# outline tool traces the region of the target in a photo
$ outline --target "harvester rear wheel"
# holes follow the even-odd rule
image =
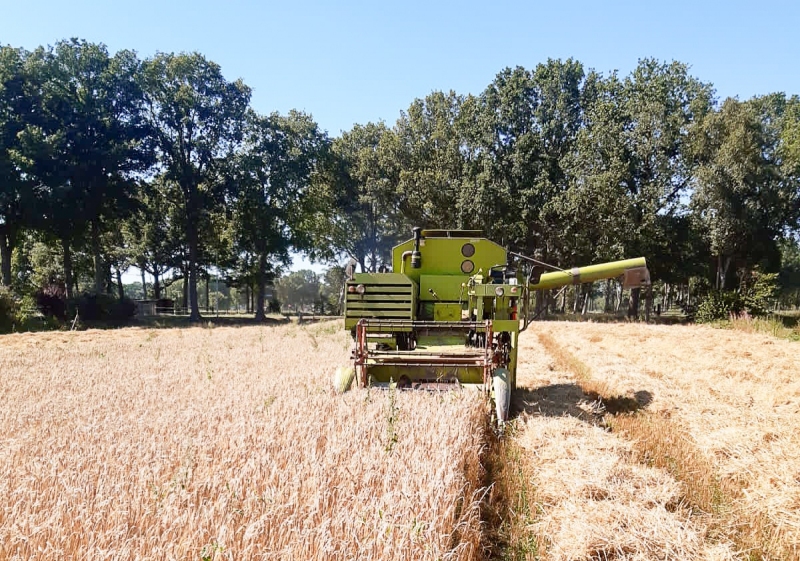
[[[494,370],[492,377],[492,385],[496,411],[498,427],[502,427],[504,423],[508,420],[508,416],[510,407],[511,387],[510,383],[511,373],[505,368],[498,368]]]

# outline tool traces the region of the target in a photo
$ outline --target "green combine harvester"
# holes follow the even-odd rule
[[[373,386],[438,390],[463,386],[478,388],[494,401],[498,425],[507,420],[511,395],[516,386],[519,333],[527,327],[529,295],[532,290],[556,288],[622,276],[624,287],[638,287],[651,283],[644,257],[563,270],[549,266],[535,259],[514,253],[481,236],[481,231],[457,230],[424,230],[414,227],[413,238],[393,248],[391,272],[350,274],[345,286],[344,323],[354,337],[353,363],[344,376],[354,377],[360,387]],[[516,259],[518,266],[515,271],[510,267],[509,256]]]

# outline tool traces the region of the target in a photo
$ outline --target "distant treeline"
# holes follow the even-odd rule
[[[133,50],[110,54],[106,46],[73,39],[33,50],[0,47],[0,279],[19,296],[61,287],[69,299],[79,292],[122,293],[121,273],[133,264],[154,277],[153,298],[176,279],[184,279],[184,300],[199,319],[197,284],[211,269],[224,272],[227,286],[251,287],[258,296],[256,313],[263,314],[265,287],[287,265],[291,252],[303,252],[323,261],[352,256],[364,270],[376,270],[389,259],[389,248],[409,236],[411,226],[478,229],[507,247],[564,266],[643,255],[648,258],[654,280],[730,291],[762,273],[780,273],[784,300],[796,304],[800,273],[797,233],[800,216],[800,98],[772,92],[746,101],[715,98],[713,86],[692,76],[685,64],[642,59],[631,75],[601,74],[574,60],[549,60],[533,69],[505,68],[478,96],[436,91],[411,103],[394,124],[366,123],[332,139],[304,112],[262,115],[250,107],[250,89],[241,81],[227,81],[219,66],[197,53],[161,54],[141,61]]]

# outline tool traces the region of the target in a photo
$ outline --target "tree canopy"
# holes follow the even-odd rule
[[[352,258],[363,271],[376,271],[389,262],[391,247],[408,237],[412,226],[477,229],[512,250],[540,256],[560,267],[641,255],[647,257],[655,278],[674,284],[701,278],[720,288],[731,286],[754,270],[778,273],[788,292],[796,269],[800,212],[800,98],[770,91],[751,100],[715,99],[713,86],[692,75],[684,63],[642,59],[628,76],[587,69],[578,60],[548,60],[532,68],[505,68],[477,95],[437,90],[401,109],[395,122],[359,123],[333,139],[305,112],[259,114],[252,108],[247,84],[227,78],[219,66],[198,53],[161,53],[141,61],[133,51],[110,53],[104,45],[73,39],[31,51],[0,46],[0,280],[22,296],[59,285],[71,296],[78,292],[121,292],[120,272],[132,265],[150,274],[155,298],[175,282],[193,319],[200,319],[198,283],[214,275],[252,295],[255,317],[263,319],[268,285],[285,273],[298,251],[336,267]],[[342,268],[313,280],[334,309]],[[311,273],[287,277],[281,290]]]

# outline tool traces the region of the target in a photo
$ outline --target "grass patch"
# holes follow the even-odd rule
[[[506,437],[497,439],[492,443],[484,460],[489,491],[488,496],[484,502],[482,517],[487,526],[484,548],[489,560],[517,561],[539,559],[542,552],[541,544],[530,528],[539,514],[539,507],[536,500],[536,492],[533,486],[533,473],[524,451],[513,438],[513,423],[508,425]]]
[[[800,327],[797,323],[797,318],[793,316],[782,316],[778,315],[762,318],[758,318],[747,315],[733,316],[727,323],[732,329],[748,333],[760,333],[770,335],[775,337],[792,341],[800,341]]]

